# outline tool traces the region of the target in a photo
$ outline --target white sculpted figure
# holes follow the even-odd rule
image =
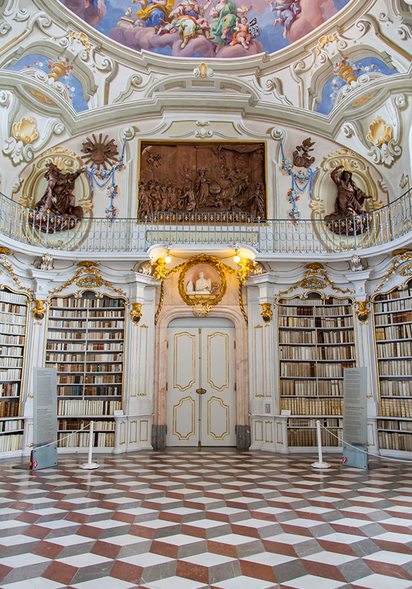
[[[199,277],[196,281],[195,286],[195,290],[197,294],[209,294],[211,291],[211,278],[206,279],[205,277],[205,273],[202,271],[199,272]]]
[[[186,292],[191,294],[192,293],[194,292],[194,286],[192,281],[188,281],[186,287]]]

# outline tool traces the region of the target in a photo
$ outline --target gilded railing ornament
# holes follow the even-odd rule
[[[366,301],[356,301],[357,308],[356,310],[356,314],[361,324],[366,324],[368,320],[370,312],[370,309],[368,305],[368,301],[364,300]]]
[[[138,324],[142,316],[142,311],[141,311],[143,303],[141,303],[136,302],[132,304],[132,309],[131,307],[130,315],[132,322],[136,325]]]
[[[262,310],[261,313],[263,320],[267,323],[268,323],[272,320],[273,316],[273,312],[271,308],[271,303],[261,303]]]
[[[33,307],[32,311],[33,317],[37,320],[41,320],[43,319],[45,315],[47,310],[44,306],[48,303],[44,300],[35,299],[34,302],[33,300],[35,306]]]

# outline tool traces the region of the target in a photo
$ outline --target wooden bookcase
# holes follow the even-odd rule
[[[378,433],[380,449],[412,452],[412,280],[402,289],[396,289],[389,293],[376,295],[374,299],[374,318],[380,398],[380,411],[381,419],[378,419]]]
[[[94,419],[94,438],[93,445],[98,448],[114,447],[114,411],[122,408],[123,351],[125,307],[123,298],[114,299],[108,296],[97,297],[93,292],[86,291],[79,297],[72,296],[52,298],[49,310],[46,352],[46,366],[55,366],[57,370],[58,396],[59,446],[68,448],[89,446],[88,428],[67,438],[68,434],[80,430]]]
[[[0,453],[21,450],[23,435],[23,419],[20,419],[21,389],[25,352],[27,316],[28,308],[26,295],[18,294],[4,288],[0,292],[0,407]]]
[[[306,299],[281,299],[278,304],[280,404],[281,410],[291,410],[291,416],[288,420],[288,447],[311,447],[317,445],[316,432],[316,420],[318,419],[336,435],[340,435],[343,425],[343,371],[345,367],[356,367],[356,361],[353,322],[352,300],[330,297],[324,300],[316,293],[310,293]],[[322,429],[322,445],[327,446],[339,446],[342,442]]]

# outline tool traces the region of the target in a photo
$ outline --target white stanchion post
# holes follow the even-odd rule
[[[99,464],[92,462],[93,437],[93,426],[94,422],[92,421],[90,422],[89,431],[89,443],[88,458],[88,462],[80,466],[80,468],[87,470],[91,470],[99,468]]]
[[[314,468],[319,469],[327,469],[331,468],[331,465],[325,462],[323,462],[322,450],[321,431],[320,422],[321,421],[317,420],[317,430],[318,452],[318,462],[314,462],[311,466]]]

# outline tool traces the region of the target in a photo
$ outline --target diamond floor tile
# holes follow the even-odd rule
[[[81,456],[60,456],[57,468],[36,472],[12,468],[20,461],[0,462],[0,589],[372,589],[412,589],[412,467],[408,464],[395,464],[373,459],[369,471],[345,468],[337,457],[327,457],[333,468],[323,473],[311,471],[312,456],[279,456],[261,452],[240,452],[230,449],[171,449],[164,452],[141,452],[119,457],[98,455],[100,468],[92,473],[80,470]]]

